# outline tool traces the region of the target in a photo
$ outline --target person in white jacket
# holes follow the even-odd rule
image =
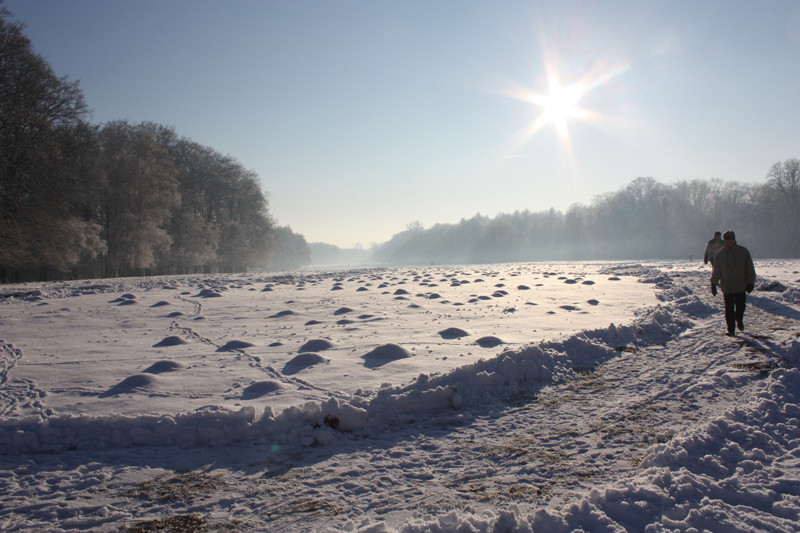
[[[716,296],[717,290],[719,284],[724,296],[727,336],[734,336],[736,326],[740,331],[744,329],[743,318],[746,305],[746,297],[754,288],[756,274],[751,255],[747,248],[738,245],[733,231],[728,230],[723,234],[724,246],[717,254],[713,262],[711,281],[711,289],[712,295]]]

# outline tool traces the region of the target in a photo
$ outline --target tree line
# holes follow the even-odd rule
[[[489,218],[479,214],[454,224],[437,224],[427,230],[419,222],[412,222],[407,228],[373,250],[373,259],[388,264],[449,264],[555,260],[578,260],[702,258],[706,244],[716,230],[734,229],[739,242],[746,245],[756,257],[800,258],[800,159],[792,158],[775,164],[769,169],[763,182],[755,184],[700,179],[663,184],[650,177],[637,178],[617,191],[597,196],[589,205],[573,204],[565,213],[554,209],[540,212],[521,211]]]
[[[289,229],[277,227],[269,212],[266,195],[261,189],[258,176],[227,155],[179,136],[173,128],[149,122],[134,124],[122,120],[95,126],[88,121],[90,113],[78,84],[56,74],[44,58],[35,53],[21,23],[10,22],[10,13],[0,6],[0,280],[5,281],[43,280],[67,277],[100,277],[217,271],[236,272],[255,267],[296,267],[311,260],[306,240]]]

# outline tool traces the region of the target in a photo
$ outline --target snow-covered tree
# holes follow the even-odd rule
[[[168,254],[172,240],[165,227],[172,213],[180,204],[175,166],[163,139],[171,137],[171,131],[152,123],[133,125],[122,121],[105,124],[99,132],[100,143],[102,148],[101,167],[107,181],[103,202],[102,218],[105,238],[108,244],[108,252],[106,256],[106,276],[142,274],[155,265],[159,254]]]
[[[296,233],[288,226],[275,228],[275,239],[276,245],[272,257],[270,268],[274,270],[292,270],[311,263],[311,250],[304,236]]]
[[[99,235],[100,228],[92,219],[90,193],[96,189],[100,179],[91,163],[94,153],[91,128],[84,122],[88,111],[78,84],[56,75],[50,65],[33,50],[31,42],[24,34],[22,24],[9,22],[9,12],[0,7],[0,278],[28,279],[36,273],[44,278],[50,270],[65,271],[74,266],[82,256],[94,257],[103,252],[105,246]]]

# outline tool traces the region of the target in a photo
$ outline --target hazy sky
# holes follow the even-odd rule
[[[35,48],[59,74],[79,81],[96,123],[122,119],[172,125],[178,134],[232,156],[260,176],[273,216],[311,242],[322,241],[345,247],[383,242],[415,220],[427,227],[471,217],[526,210],[567,209],[573,203],[589,204],[595,195],[615,191],[640,175],[666,182],[694,178],[762,182],[771,164],[800,155],[800,1],[576,1],[365,0],[361,1],[203,0],[7,0],[3,5],[24,23]],[[562,92],[572,100],[561,104],[552,96]]]

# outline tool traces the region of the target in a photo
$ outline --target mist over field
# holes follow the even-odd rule
[[[796,191],[800,191],[800,159],[791,159],[772,166],[762,184],[746,184],[709,180],[678,181],[672,184],[661,183],[652,178],[637,178],[621,189],[598,197],[589,205],[574,204],[566,213],[553,209],[542,212],[523,211],[491,217],[478,215],[449,224],[436,224],[427,229],[415,221],[386,242],[377,244],[367,250],[348,250],[346,255],[339,248],[316,244],[312,245],[312,264],[345,264],[360,261],[378,264],[471,264],[520,261],[593,260],[702,259],[707,241],[712,238],[715,231],[735,230],[739,243],[749,247],[756,257],[797,257],[800,253],[800,236],[789,228],[790,224],[800,223]]]

